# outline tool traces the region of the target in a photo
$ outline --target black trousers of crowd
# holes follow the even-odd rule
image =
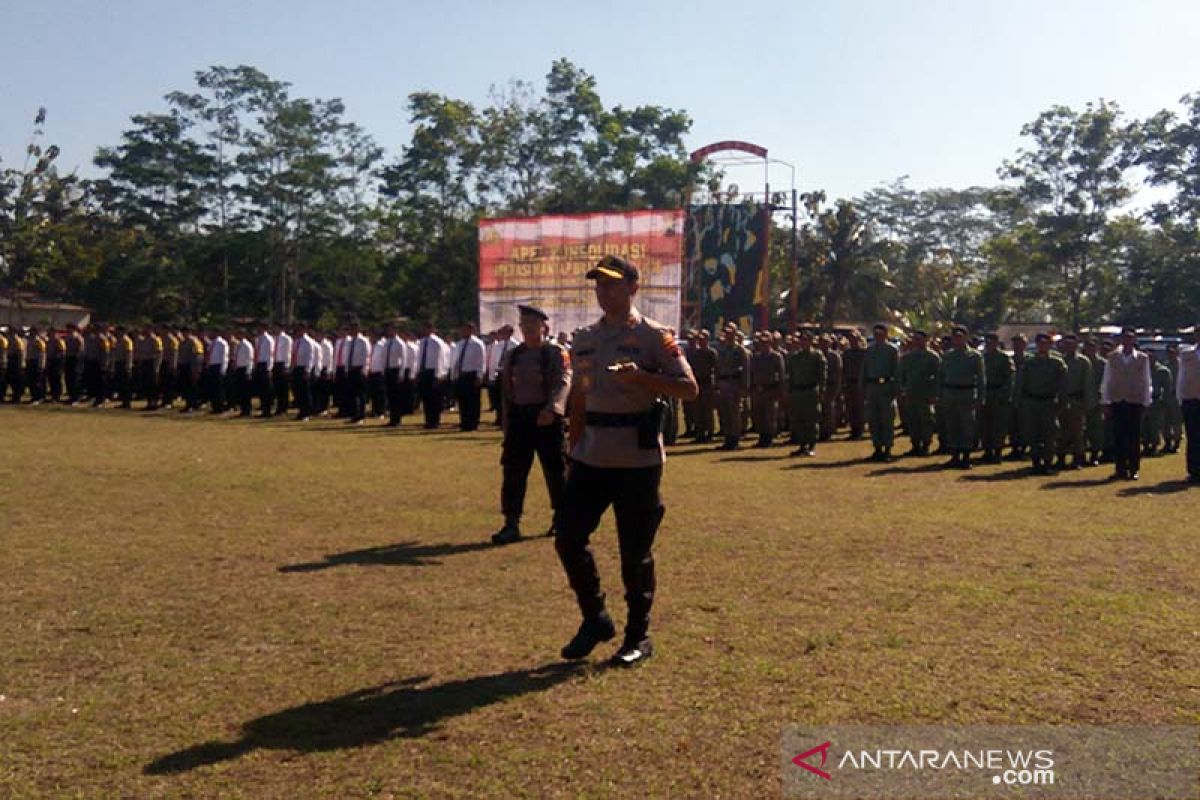
[[[132,402],[133,386],[129,366],[124,363],[116,363],[113,367],[113,375],[112,380],[113,386],[113,390],[120,402],[122,407],[130,407]]]
[[[591,618],[603,610],[605,597],[601,590],[600,579],[589,540],[608,507],[612,506],[615,514],[622,575],[628,612],[626,635],[627,639],[639,639],[647,633],[655,589],[655,573],[652,545],[665,511],[659,491],[662,473],[662,465],[637,468],[600,468],[577,462],[572,462],[556,524],[556,549],[584,618]]]
[[[202,377],[204,395],[209,402],[212,413],[222,413],[226,410],[224,386],[224,376],[219,365],[206,365]]]
[[[522,517],[529,473],[536,455],[540,463],[552,507],[556,512],[562,505],[566,480],[566,470],[564,452],[564,420],[558,416],[550,425],[537,426],[536,419],[543,406],[538,405],[515,405],[510,407],[504,437],[501,461],[503,472],[501,494],[501,509],[506,520],[515,522]]]
[[[1186,435],[1186,459],[1188,475],[1194,478],[1200,479],[1200,399],[1184,399],[1181,406]]]
[[[177,367],[177,386],[185,404],[185,410],[197,410],[200,406],[200,397],[196,374],[192,366],[187,364]]]
[[[1140,467],[1141,425],[1143,406],[1134,403],[1116,402],[1110,405],[1114,436],[1114,455],[1116,472],[1120,475],[1128,476],[1137,473]]]
[[[270,365],[266,362],[256,362],[253,368],[252,377],[253,391],[259,400],[259,412],[262,416],[269,417],[273,415],[274,393]]]
[[[425,421],[424,426],[427,430],[439,427],[443,403],[441,385],[434,370],[426,369],[419,372],[417,378],[417,389],[424,412]]]
[[[245,416],[252,415],[253,386],[251,369],[247,367],[240,367],[235,370],[234,377],[236,394],[240,415]]]
[[[169,405],[173,403],[177,395],[177,388],[176,383],[177,369],[166,362],[159,367],[159,384],[161,395],[161,403],[164,405]]]
[[[370,372],[367,377],[368,391],[370,402],[371,416],[380,417],[386,413],[388,399],[386,394],[385,375],[381,372]]]
[[[298,414],[298,419],[307,419],[313,415],[313,399],[311,373],[307,368],[293,367],[292,372],[292,391]]]
[[[143,360],[136,363],[138,376],[137,385],[142,398],[146,400],[149,407],[158,407],[160,400],[159,371],[157,364],[152,360]]]
[[[500,425],[503,411],[502,404],[501,386],[498,379],[486,384],[486,389],[489,402],[489,410],[495,413],[494,425]]]
[[[323,414],[330,408],[330,400],[332,389],[332,381],[328,369],[324,369],[319,376],[315,377],[313,381],[313,411],[318,414]]]
[[[56,402],[62,398],[63,394],[63,385],[66,374],[64,361],[61,359],[52,359],[47,362],[45,373],[45,379],[50,399]]]
[[[272,382],[274,398],[274,414],[285,415],[289,409],[289,376],[288,369],[280,362],[275,362],[272,371]]]
[[[460,416],[460,429],[464,431],[473,431],[478,429],[481,410],[481,396],[478,372],[468,372],[460,374],[456,381],[455,390]]]
[[[78,402],[82,398],[81,373],[81,363],[78,356],[68,356],[64,358],[64,377],[66,396],[71,403]]]
[[[403,403],[403,384],[401,380],[401,370],[397,368],[387,368],[383,375],[384,387],[389,417],[389,425],[394,426],[399,426],[405,410]]]
[[[18,359],[10,358],[7,363],[7,367],[6,371],[8,388],[11,393],[11,403],[18,403],[22,401],[26,385],[26,373],[24,364]]]
[[[337,409],[337,417],[350,417],[350,405],[348,391],[348,382],[346,369],[343,365],[336,368],[334,380],[334,403]]]
[[[366,413],[366,378],[363,367],[348,367],[347,372],[346,383],[347,401],[348,405],[347,410],[351,420],[356,422],[365,419]]]

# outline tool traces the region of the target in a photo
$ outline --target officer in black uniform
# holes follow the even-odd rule
[[[549,332],[548,315],[538,308],[526,305],[518,305],[523,342],[508,353],[500,367],[500,388],[504,437],[502,456],[503,476],[501,499],[504,526],[491,537],[495,544],[509,544],[521,538],[519,522],[522,516],[528,476],[536,453],[541,465],[552,507],[556,513],[561,506],[566,476],[564,453],[564,420],[571,377],[569,355],[565,349],[546,338]],[[552,523],[546,535],[554,535],[556,526]]]
[[[557,519],[556,548],[584,618],[579,630],[561,652],[565,659],[583,659],[601,642],[615,637],[615,627],[607,609],[589,539],[610,504],[614,508],[628,613],[624,642],[611,661],[618,666],[633,666],[651,655],[652,649],[647,635],[655,586],[654,563],[651,548],[664,512],[659,489],[665,457],[661,432],[663,396],[685,401],[697,398],[698,387],[682,351],[667,327],[642,316],[632,305],[639,286],[639,269],[622,258],[607,255],[585,277],[596,280],[595,295],[604,315],[598,322],[576,334],[571,349],[573,377],[569,403],[571,463],[564,500]]]

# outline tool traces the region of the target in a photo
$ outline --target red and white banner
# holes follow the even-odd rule
[[[540,306],[550,317],[551,332],[571,331],[594,323],[602,316],[586,274],[603,255],[621,255],[640,269],[640,289],[633,303],[643,314],[663,324],[678,328],[680,318],[683,211],[648,211],[484,220],[479,223],[480,255],[480,329],[488,333],[506,323],[517,326],[517,304]]]

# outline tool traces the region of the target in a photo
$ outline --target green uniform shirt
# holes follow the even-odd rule
[[[928,350],[912,350],[899,360],[899,380],[902,391],[911,398],[923,400],[932,400],[937,394],[937,381],[941,362],[941,358],[938,354]]]
[[[741,344],[723,345],[718,351],[715,373],[718,381],[736,381],[741,384],[743,390],[749,387],[749,376],[750,354]]]
[[[1064,389],[1067,367],[1061,357],[1054,353],[1043,356],[1034,354],[1027,359],[1022,370],[1020,385],[1018,389],[1020,398],[1028,400],[1058,400]]]
[[[773,351],[763,353],[755,352],[751,357],[750,367],[751,377],[751,387],[756,388],[777,388],[782,382],[785,376],[784,360],[780,354]]]
[[[1066,397],[1072,400],[1078,401],[1086,399],[1087,393],[1090,387],[1092,379],[1091,370],[1091,361],[1085,356],[1077,353],[1070,356],[1062,356],[1067,368],[1063,392]]]
[[[824,355],[818,350],[810,349],[806,351],[798,350],[789,355],[786,364],[789,389],[795,391],[816,390],[823,389],[826,381],[828,363]]]
[[[942,356],[940,371],[940,386],[942,391],[952,393],[971,390],[981,397],[986,385],[984,362],[979,352],[969,348],[951,349]]]
[[[985,367],[985,374],[987,397],[993,403],[1002,403],[1010,401],[1012,397],[1015,371],[1014,361],[1007,353],[998,350],[994,352],[984,352],[983,356]]]
[[[898,377],[899,361],[899,349],[889,342],[883,344],[873,343],[866,348],[862,364],[862,375],[865,383],[887,383],[893,381]]]

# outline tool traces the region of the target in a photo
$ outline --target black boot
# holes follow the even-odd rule
[[[569,660],[575,660],[586,658],[599,643],[608,641],[615,637],[615,625],[606,610],[601,609],[596,615],[584,619],[574,637],[561,651],[562,658]]]

